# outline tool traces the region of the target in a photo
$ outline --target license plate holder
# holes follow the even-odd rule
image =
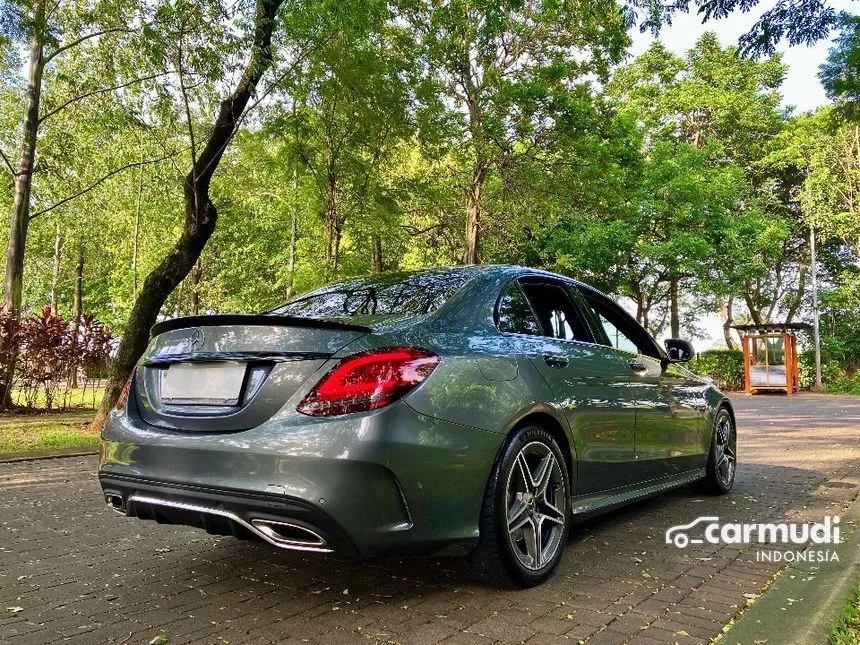
[[[171,364],[165,372],[161,384],[161,401],[173,405],[215,405],[234,406],[239,404],[245,379],[247,363],[238,361],[222,361],[218,362],[191,362]]]

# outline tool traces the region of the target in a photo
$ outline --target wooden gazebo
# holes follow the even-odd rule
[[[745,391],[750,394],[765,391],[783,391],[790,395],[799,390],[797,334],[811,328],[807,323],[778,323],[766,324],[733,325],[741,333],[744,359],[744,381]]]

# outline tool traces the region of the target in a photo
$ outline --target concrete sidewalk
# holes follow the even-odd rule
[[[843,543],[830,547],[837,554],[839,561],[827,560],[823,562],[799,562],[785,569],[768,590],[725,635],[721,642],[731,645],[753,645],[767,641],[784,645],[803,645],[825,643],[832,623],[839,616],[860,578],[860,500],[856,500],[841,516],[840,521]],[[811,546],[806,551],[817,551],[823,547]]]

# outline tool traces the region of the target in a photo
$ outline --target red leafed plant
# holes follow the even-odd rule
[[[79,321],[77,335],[74,346],[73,370],[81,369],[86,379],[84,386],[84,395],[88,384],[92,386],[93,407],[95,407],[95,393],[107,371],[116,339],[111,329],[91,315],[82,315]]]
[[[104,376],[110,360],[114,344],[115,337],[111,329],[91,315],[82,315],[78,329],[78,341],[80,349],[80,366],[88,379],[97,379]]]
[[[61,383],[68,373],[73,356],[71,338],[67,323],[53,314],[50,307],[45,307],[40,314],[33,314],[22,321],[20,335],[19,371],[20,385],[27,407],[33,408],[37,407],[40,390],[45,392],[45,408],[51,410]]]
[[[14,358],[18,355],[21,339],[21,325],[19,319],[3,306],[0,310],[0,384],[5,387],[5,391],[0,391],[0,396],[4,401],[10,394],[14,378]]]
[[[17,393],[13,398],[18,405],[31,409],[67,409],[71,404],[72,388],[77,387],[77,375],[81,371],[86,379],[84,386],[84,399],[88,385],[92,387],[92,404],[95,408],[96,389],[107,370],[115,343],[115,336],[108,327],[90,315],[81,316],[77,327],[57,317],[48,306],[20,321],[0,307],[0,383],[7,383],[7,391],[0,394],[8,398],[14,388]],[[11,378],[6,373],[12,370]]]

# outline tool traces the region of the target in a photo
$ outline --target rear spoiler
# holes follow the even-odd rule
[[[195,327],[210,326],[244,325],[295,327],[314,328],[368,333],[372,330],[368,327],[329,320],[288,316],[252,314],[225,314],[223,315],[206,315],[182,317],[171,319],[156,323],[151,329],[151,337],[173,330]]]

